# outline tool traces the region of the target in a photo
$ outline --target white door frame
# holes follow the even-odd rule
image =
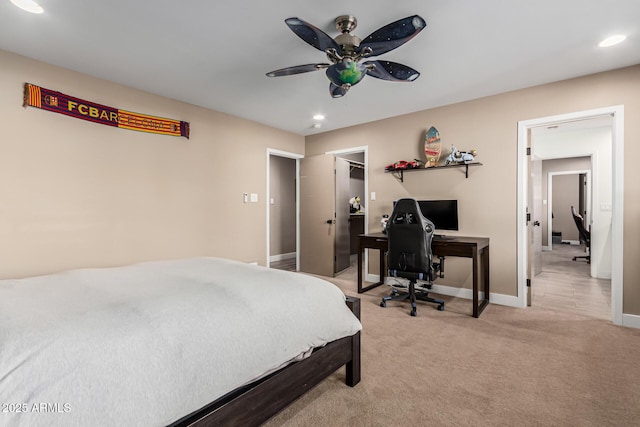
[[[527,300],[526,296],[527,264],[528,257],[526,212],[528,175],[527,164],[527,142],[530,129],[537,127],[607,115],[612,115],[612,187],[611,260],[612,267],[611,282],[611,296],[612,320],[614,324],[623,325],[622,305],[623,301],[623,258],[624,226],[623,219],[624,199],[624,105],[618,105],[602,108],[521,121],[518,122],[518,151],[517,231],[518,265],[517,271],[518,289],[518,302],[521,307],[526,308]]]
[[[299,219],[300,215],[300,160],[305,156],[303,155],[275,149],[267,148],[266,165],[266,201],[266,253],[265,264],[268,268],[270,265],[270,182],[270,160],[271,156],[276,156],[294,159],[296,162],[296,169],[295,173],[296,179],[296,212],[295,216],[296,220],[296,271],[299,271],[300,261],[300,240],[300,223]]]

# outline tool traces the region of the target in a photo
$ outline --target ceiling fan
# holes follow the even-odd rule
[[[318,28],[296,17],[289,18],[284,21],[292,31],[307,43],[319,50],[325,52],[330,63],[322,63],[299,65],[275,70],[265,74],[270,77],[286,76],[325,69],[327,77],[330,81],[330,93],[332,97],[337,98],[344,96],[351,87],[359,82],[367,75],[384,80],[393,81],[413,81],[419,77],[419,72],[405,65],[389,61],[375,60],[361,61],[362,59],[380,55],[397,48],[410,40],[426,27],[426,22],[422,17],[415,15],[398,20],[375,31],[363,40],[350,33],[358,26],[355,16],[343,15],[335,18],[335,25],[340,34],[334,39]]]

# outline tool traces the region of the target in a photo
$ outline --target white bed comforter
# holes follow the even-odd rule
[[[335,285],[317,278],[217,258],[195,258],[182,260],[151,262],[109,269],[85,269],[26,279],[0,280],[0,426],[131,426],[166,425],[318,346],[358,332],[362,326],[346,306],[344,294]]]

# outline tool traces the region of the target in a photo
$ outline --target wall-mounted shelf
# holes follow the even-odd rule
[[[471,162],[469,163],[459,163],[439,166],[427,168],[418,168],[408,169],[389,171],[384,171],[387,173],[397,174],[397,175],[402,183],[404,180],[404,172],[425,171],[430,171],[447,169],[454,168],[464,168],[465,178],[468,178],[468,170],[470,166],[480,166],[483,164],[479,162]]]

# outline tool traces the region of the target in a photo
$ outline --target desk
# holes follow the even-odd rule
[[[488,304],[490,292],[489,271],[489,238],[458,236],[449,236],[445,239],[434,237],[432,244],[432,251],[435,256],[451,256],[472,258],[473,262],[473,317],[477,318]],[[383,233],[373,233],[358,235],[358,293],[363,293],[384,283],[385,273],[385,254],[388,248],[388,236]],[[362,256],[364,249],[378,249],[380,256],[380,281],[369,286],[363,287]],[[482,277],[484,296],[479,302],[479,281]]]

